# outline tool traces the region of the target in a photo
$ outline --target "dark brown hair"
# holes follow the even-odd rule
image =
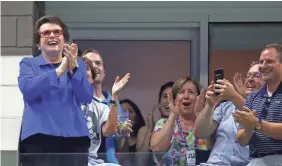
[[[128,99],[123,99],[125,100],[121,100],[120,103],[121,104],[127,103],[128,104],[132,107],[134,112],[135,112],[136,116],[135,119],[135,123],[133,127],[132,125],[132,131],[133,129],[132,136],[135,136],[136,137],[140,128],[144,126],[145,126],[145,121],[139,108],[132,100]]]
[[[52,16],[44,16],[40,18],[36,21],[35,25],[34,40],[36,44],[39,44],[40,42],[40,33],[39,31],[41,26],[46,23],[50,23],[58,25],[61,27],[64,33],[63,34],[65,42],[68,42],[69,40],[69,33],[67,25],[58,17]]]
[[[190,81],[191,82],[195,85],[197,91],[197,95],[199,95],[200,91],[200,86],[197,82],[193,80],[189,77],[183,77],[179,79],[178,79],[173,86],[172,89],[173,100],[175,100],[177,95],[180,91],[184,85],[185,83]]]
[[[159,93],[159,98],[158,102],[160,103],[162,95],[163,92],[168,88],[172,88],[174,84],[174,82],[170,81],[161,86]]]
[[[102,60],[102,57],[99,51],[95,49],[91,48],[89,48],[83,51],[85,52],[82,53],[82,57],[83,57],[87,54],[90,53],[94,53],[98,54],[101,58]]]

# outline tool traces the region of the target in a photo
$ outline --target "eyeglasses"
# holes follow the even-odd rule
[[[53,33],[55,37],[60,37],[64,32],[65,31],[58,29],[54,29],[56,30],[47,30],[40,32],[41,37],[48,38],[51,34],[52,33]]]
[[[249,72],[251,73],[246,73],[248,74],[244,77],[247,79],[252,78],[250,77],[261,79],[262,78],[262,74],[259,72]]]

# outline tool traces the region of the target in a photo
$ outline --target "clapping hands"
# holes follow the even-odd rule
[[[68,65],[67,65],[69,70],[71,71],[75,68],[78,67],[77,58],[78,52],[78,48],[76,44],[74,43],[70,44],[72,45],[66,44],[65,45],[63,51],[63,53],[67,59]]]
[[[114,96],[118,95],[118,94],[122,88],[126,85],[130,77],[130,73],[127,73],[121,80],[119,76],[116,77],[116,78],[112,88],[112,96]]]

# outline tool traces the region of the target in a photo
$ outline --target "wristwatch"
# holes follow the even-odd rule
[[[261,127],[262,120],[258,120],[257,124],[255,125],[255,129],[259,131],[260,130],[262,126]]]
[[[118,100],[110,100],[110,103],[116,105],[117,107],[118,103]]]

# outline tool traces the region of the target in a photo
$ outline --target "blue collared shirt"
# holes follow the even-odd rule
[[[58,78],[55,70],[55,66],[44,59],[42,54],[36,57],[24,57],[20,63],[20,73],[18,79],[19,88],[23,95],[24,105],[24,110],[22,124],[21,140],[38,133],[55,136],[72,137],[89,136],[89,134],[83,112],[82,112],[79,104],[85,102],[90,102],[94,93],[93,88],[88,81],[86,74],[86,66],[80,59],[78,62],[79,67],[71,78],[69,72],[65,72],[62,76]]]
[[[236,110],[236,106],[230,101],[228,101],[220,104],[215,110],[213,114],[213,120],[217,122],[218,126],[218,127],[215,134],[215,140],[216,140],[209,158],[207,162],[200,165],[203,166],[216,166],[221,165],[240,166],[244,166],[248,164],[250,160],[248,156],[249,152],[249,148],[247,146],[245,147],[240,146],[240,145],[236,140],[236,136],[238,128],[238,125],[234,120],[232,116],[232,112]]]

